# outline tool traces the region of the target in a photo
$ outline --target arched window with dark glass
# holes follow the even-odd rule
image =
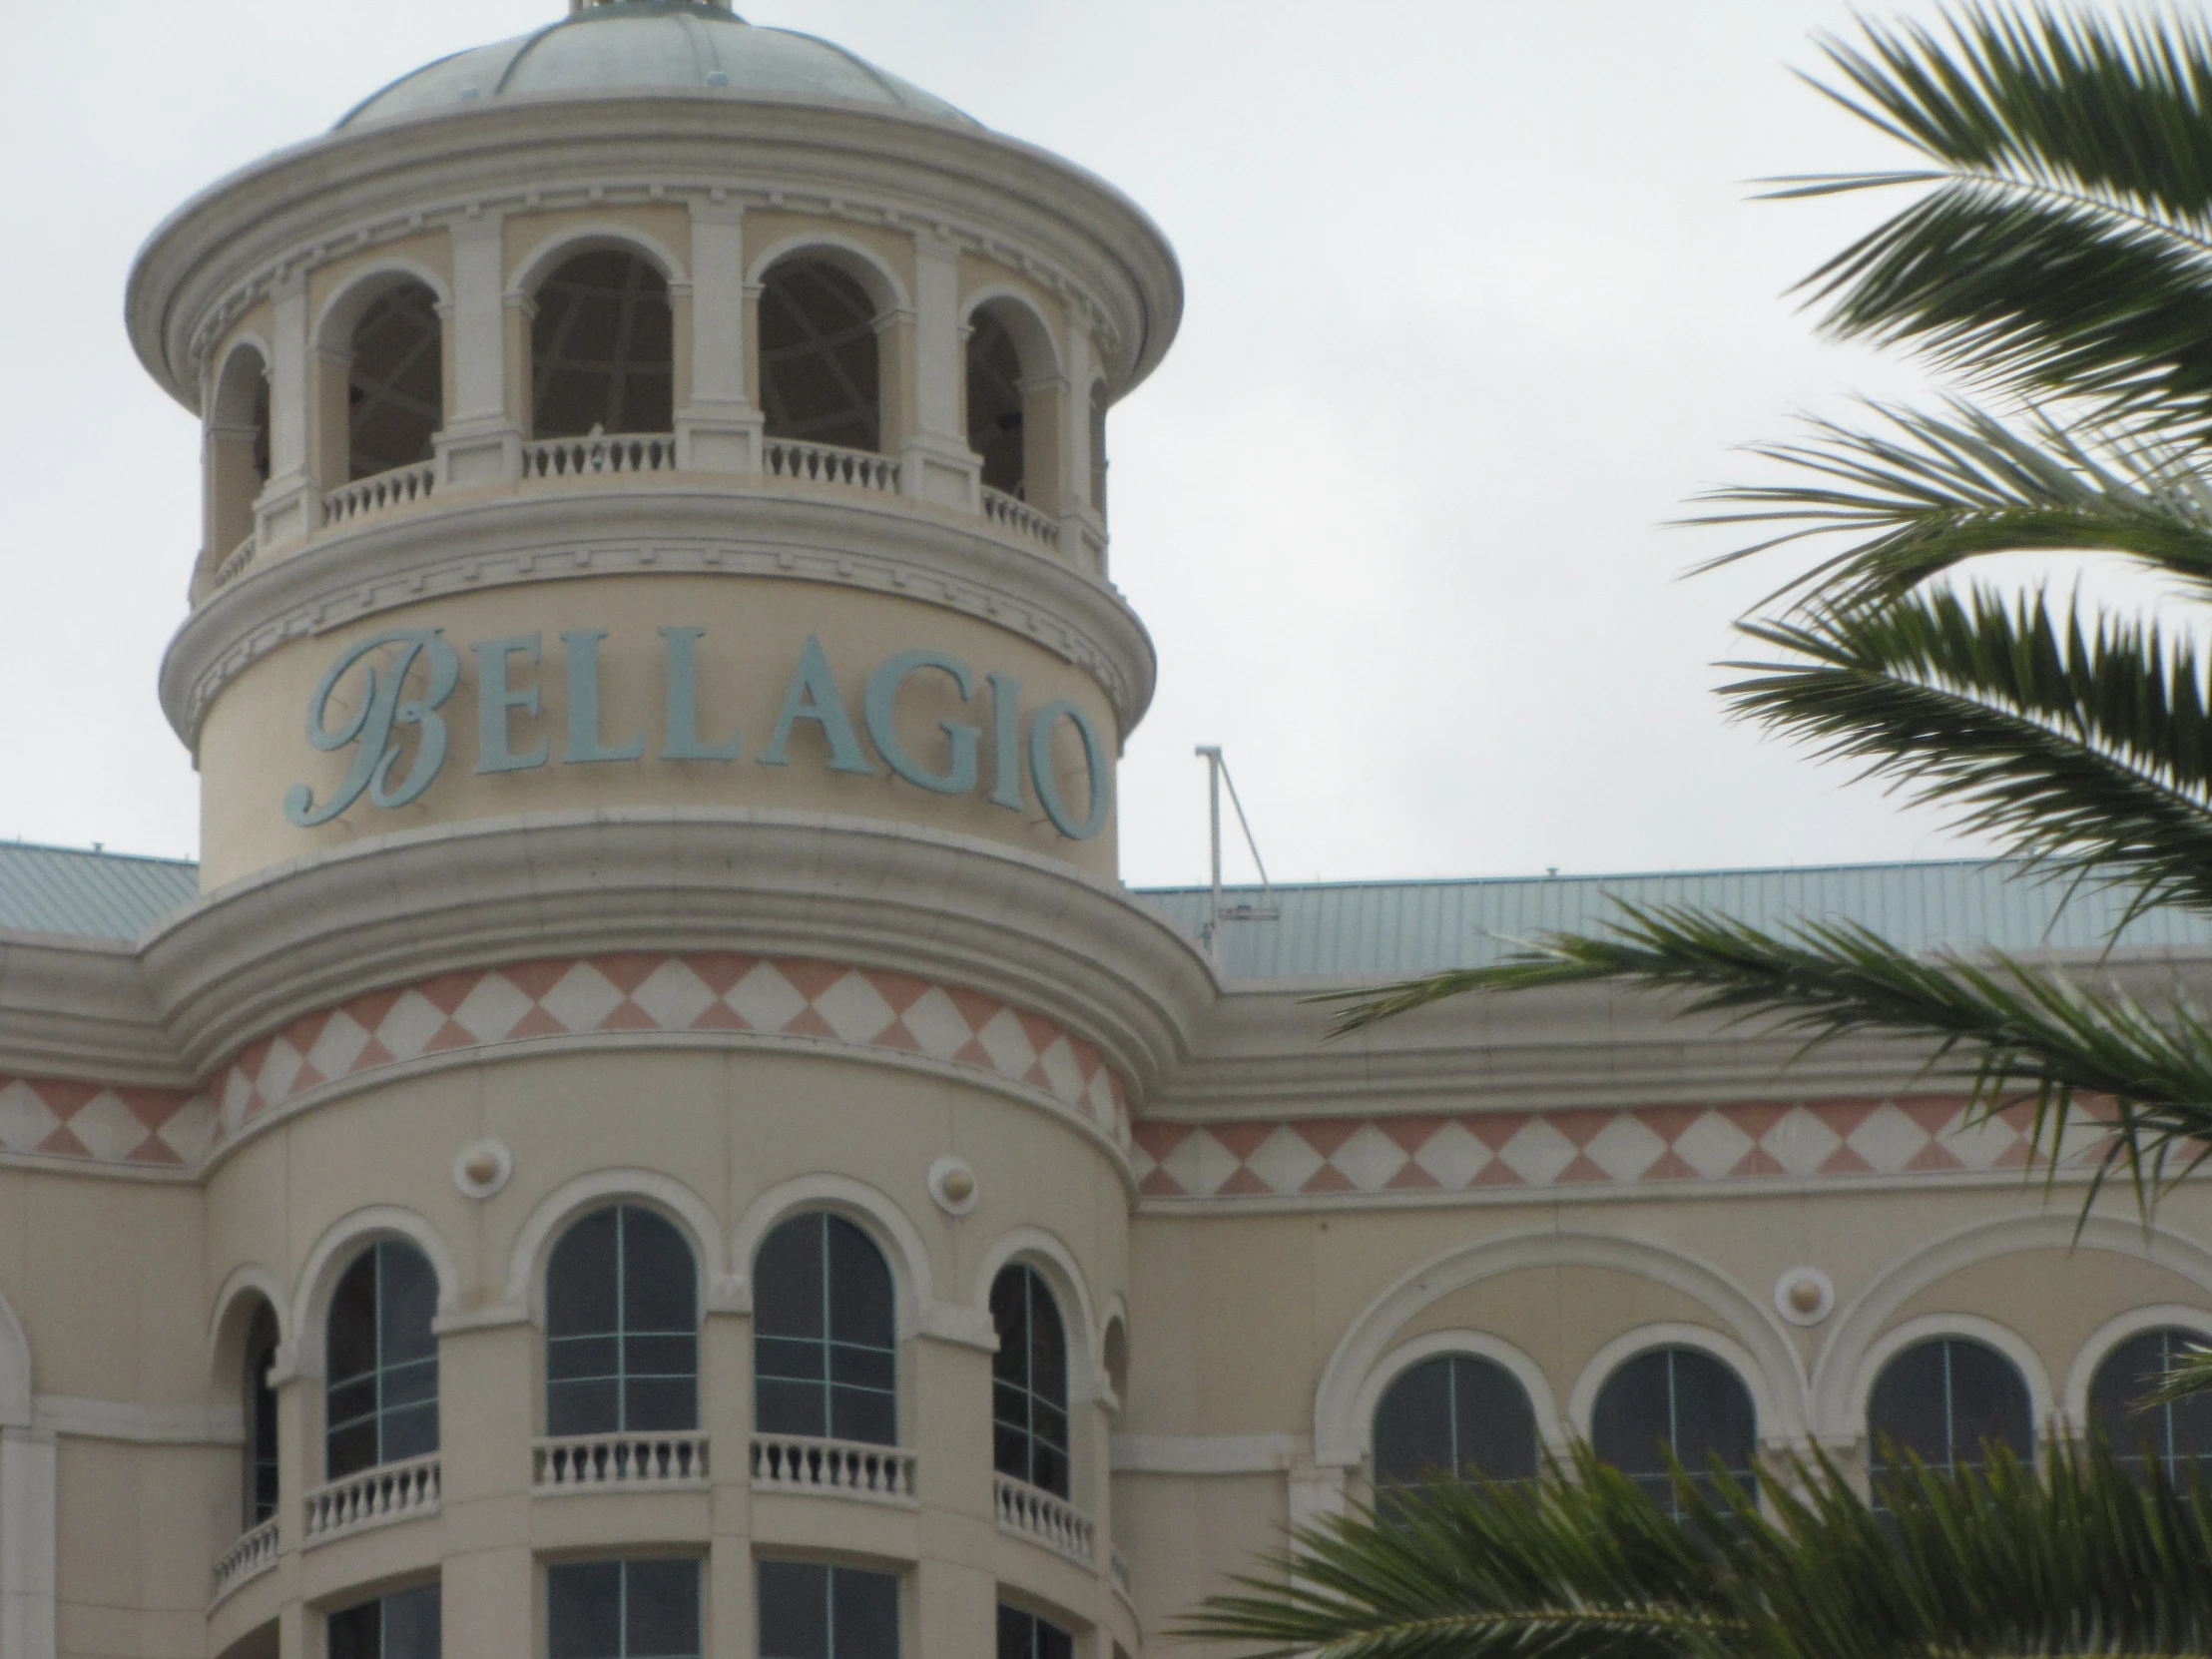
[[[1886,1471],[1903,1465],[1909,1455],[1941,1472],[1982,1466],[1992,1445],[2002,1445],[2024,1459],[2033,1449],[2032,1412],[2026,1383],[2010,1361],[1989,1346],[1971,1340],[1945,1337],[1917,1343],[1891,1358],[1879,1374],[1869,1400],[1868,1426],[1878,1486]]]
[[[1637,1356],[1615,1370],[1600,1388],[1592,1411],[1591,1444],[1596,1455],[1644,1488],[1673,1514],[1681,1514],[1669,1461],[1679,1464],[1699,1489],[1716,1490],[1712,1469],[1714,1458],[1737,1484],[1748,1488],[1755,1480],[1756,1415],[1749,1389],[1726,1364],[1697,1349],[1668,1346]]]
[[[827,258],[801,255],[778,261],[763,277],[758,313],[760,388],[767,436],[871,452],[882,449],[885,424],[880,399],[879,343],[876,325],[879,308],[860,281]]]
[[[669,1220],[640,1205],[612,1205],[581,1217],[564,1232],[548,1263],[546,1306],[546,1433],[557,1436],[689,1430],[698,1425],[698,1360],[696,1264],[687,1240]]]
[[[435,294],[419,280],[406,279],[383,289],[361,312],[346,341],[344,434],[346,449],[341,468],[332,468],[325,488],[432,459],[435,435],[444,424],[442,328]]]
[[[408,1244],[387,1239],[360,1253],[340,1278],[333,1293],[326,1330],[325,1474],[329,1480],[438,1449],[436,1341],[431,1328],[437,1305],[436,1277],[423,1253]]]
[[[2200,1471],[2212,1479],[2212,1395],[2198,1393],[2176,1401],[2145,1406],[2144,1397],[2175,1365],[2212,1342],[2203,1334],[2174,1328],[2146,1331],[2118,1345],[2098,1364],[2089,1386],[2087,1405],[2090,1429],[2106,1438],[2125,1466],[2142,1470],[2155,1461],[2185,1490]]]
[[[818,1211],[782,1223],[762,1245],[755,1261],[755,1361],[756,1426],[760,1431],[826,1437],[879,1444],[896,1444],[896,1343],[892,1277],[880,1252],[862,1229],[840,1216]]]
[[[1375,1479],[1379,1491],[1414,1486],[1430,1480],[1455,1476],[1511,1480],[1533,1479],[1538,1464],[1538,1439],[1534,1409],[1519,1380],[1497,1363],[1462,1353],[1421,1360],[1394,1379],[1379,1400],[1373,1422]]]
[[[278,1500],[277,1402],[269,1376],[276,1354],[277,1328],[273,1310],[265,1302],[257,1309],[248,1331],[245,1347],[244,1388],[247,1431],[247,1455],[245,1471],[246,1525],[251,1528],[275,1517]]]
[[[1001,1603],[997,1609],[997,1631],[995,1659],[1073,1659],[1074,1647],[1071,1633],[1028,1611]]]
[[[662,433],[674,430],[674,327],[667,278],[639,255],[619,250],[598,250],[571,257],[543,279],[535,290],[531,340],[532,429],[536,438],[580,437],[594,433]]]
[[[981,479],[983,486],[1020,499],[1026,499],[1026,460],[1024,426],[1024,373],[1020,355],[998,305],[984,304],[971,315],[966,350],[966,411],[968,446],[982,458]]]
[[[331,1613],[325,1624],[327,1659],[441,1659],[441,1590],[435,1583],[396,1592]]]
[[[1066,1335],[1056,1302],[1041,1276],[1027,1265],[1015,1264],[1001,1271],[993,1282],[989,1303],[999,1347],[993,1358],[993,1449],[995,1470],[1060,1496],[1069,1496],[1069,1436]]]

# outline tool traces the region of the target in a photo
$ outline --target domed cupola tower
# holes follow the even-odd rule
[[[227,178],[160,227],[133,272],[128,321],[148,371],[204,420],[204,540],[161,694],[203,778],[202,898],[145,944],[148,986],[218,1115],[204,1186],[217,1363],[249,1401],[246,1490],[219,1493],[208,1655],[645,1659],[1137,1654],[1144,1639],[1115,1546],[1108,1475],[1133,1191],[1128,1126],[1211,991],[1204,964],[1116,882],[1114,765],[1153,688],[1150,641],[1108,579],[1104,415],[1166,351],[1181,307],[1174,256],[1150,220],[1105,184],[811,36],[751,26],[714,0],[619,0],[427,66],[358,104],[330,133]]]

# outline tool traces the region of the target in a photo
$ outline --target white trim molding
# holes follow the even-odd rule
[[[277,1383],[299,1378],[320,1381],[323,1373],[322,1325],[336,1282],[360,1248],[385,1240],[399,1240],[419,1248],[430,1264],[438,1285],[437,1319],[441,1322],[460,1312],[460,1278],[452,1253],[437,1230],[417,1213],[396,1205],[380,1204],[359,1208],[330,1225],[306,1256],[293,1298],[289,1342],[279,1350],[271,1381]]]
[[[1663,1349],[1689,1349],[1703,1354],[1725,1365],[1744,1385],[1752,1398],[1755,1415],[1755,1448],[1783,1449],[1798,1446],[1803,1438],[1802,1418],[1793,1421],[1757,1358],[1747,1347],[1711,1327],[1681,1322],[1654,1322],[1623,1333],[1600,1347],[1585,1364],[1569,1394],[1567,1416],[1574,1436],[1587,1440],[1591,1436],[1595,1402],[1604,1385],[1619,1368],[1639,1356]]]
[[[1899,1355],[1925,1342],[1950,1338],[1976,1343],[2001,1355],[2014,1367],[2027,1390],[2032,1430],[2038,1445],[2047,1437],[2056,1407],[2045,1362],[2027,1341],[2006,1326],[1977,1314],[1944,1312],[1922,1315],[1886,1330],[1862,1355],[1850,1393],[1857,1436],[1867,1438],[1871,1395],[1884,1368]],[[1830,1430],[1838,1440],[1853,1431],[1849,1426]]]
[[[634,1203],[664,1215],[684,1233],[694,1253],[700,1317],[731,1302],[736,1295],[725,1260],[723,1224],[711,1206],[689,1187],[671,1177],[638,1167],[596,1170],[564,1183],[539,1201],[517,1231],[510,1254],[504,1301],[509,1309],[527,1309],[529,1318],[542,1325],[545,1317],[545,1274],[551,1252],[568,1225],[587,1213],[611,1204]]]
[[[1050,1232],[1035,1226],[1018,1226],[1001,1235],[980,1259],[970,1303],[985,1322],[993,1324],[989,1298],[996,1276],[1008,1266],[1018,1262],[1039,1271],[1059,1302],[1067,1355],[1071,1368],[1069,1404],[1092,1401],[1108,1393],[1098,1352],[1100,1337],[1085,1276],[1070,1249]]]
[[[1853,1417],[1853,1391],[1865,1356],[1903,1305],[1946,1276],[1989,1259],[2034,1250],[2103,1250],[2171,1270],[2212,1296],[2212,1249],[2141,1221],[2099,1216],[2081,1219],[2070,1209],[1970,1224],[1908,1254],[1879,1275],[1840,1312],[1813,1369],[1810,1398],[1814,1430],[1824,1438],[1850,1439],[1862,1430]]]
[[[1494,1363],[1518,1382],[1530,1403],[1541,1444],[1556,1456],[1567,1449],[1571,1435],[1559,1411],[1552,1382],[1529,1355],[1504,1339],[1471,1329],[1427,1333],[1387,1351],[1377,1363],[1354,1396],[1354,1422],[1360,1434],[1363,1457],[1372,1463],[1375,1414],[1387,1387],[1419,1363],[1443,1356],[1464,1355]]]
[[[1713,1311],[1717,1332],[1732,1332],[1731,1345],[1745,1359],[1746,1379],[1762,1408],[1762,1432],[1798,1438],[1805,1430],[1805,1378],[1794,1347],[1777,1319],[1762,1302],[1716,1270],[1684,1254],[1650,1242],[1596,1234],[1544,1231],[1515,1234],[1458,1246],[1401,1275],[1350,1323],[1323,1371],[1315,1400],[1315,1461],[1324,1466],[1356,1467],[1363,1455],[1364,1433],[1356,1419],[1360,1390],[1396,1334],[1424,1308],[1454,1292],[1502,1274],[1536,1268],[1585,1265],[1636,1275],[1676,1289]]]
[[[2212,1346],[2212,1310],[2181,1304],[2155,1304],[2129,1310],[2103,1323],[2080,1344],[2068,1367],[2058,1404],[2070,1434],[2084,1434],[2089,1426],[2087,1398],[2096,1371],[2115,1348],[2140,1334],[2163,1329],[2180,1329],[2204,1344]]]
[[[732,1311],[750,1315],[753,1308],[753,1263],[762,1243],[783,1221],[808,1211],[829,1211],[846,1218],[867,1232],[884,1255],[893,1275],[898,1340],[904,1341],[918,1335],[949,1335],[964,1341],[971,1321],[956,1318],[948,1325],[934,1307],[933,1275],[927,1247],[915,1224],[893,1200],[873,1187],[842,1174],[825,1172],[789,1179],[757,1197],[733,1231],[729,1260],[734,1265]],[[983,1316],[985,1332],[990,1328],[987,1312]]]

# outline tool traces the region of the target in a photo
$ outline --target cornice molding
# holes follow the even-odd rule
[[[89,1082],[171,1088],[187,1086],[191,1081],[147,991],[134,945],[121,941],[0,930],[0,1073],[81,1078]]]
[[[223,180],[172,214],[151,236],[134,266],[125,308],[140,359],[171,394],[197,412],[199,367],[229,324],[292,273],[422,231],[501,212],[668,202],[756,206],[935,236],[1023,272],[1082,314],[1105,347],[1117,397],[1138,383],[1162,357],[1181,317],[1182,281],[1166,237],[1140,209],[1100,178],[1043,150],[1000,135],[878,109],[709,95],[614,93],[505,99],[421,118],[345,129],[281,151]]]
[[[301,1014],[438,972],[520,959],[632,949],[830,958],[971,987],[1041,1015],[1094,1044],[1141,1104],[1178,1059],[1215,987],[1198,950],[1119,888],[1052,861],[964,836],[838,816],[705,808],[531,816],[380,836],[264,872],[208,895],[149,935],[142,946],[149,991],[195,1076]]]
[[[230,680],[284,643],[381,613],[450,595],[505,586],[618,575],[731,575],[819,582],[907,598],[988,621],[1081,667],[1099,682],[1126,734],[1142,719],[1154,689],[1156,660],[1149,634],[1118,592],[1045,557],[893,502],[843,501],[781,490],[687,485],[525,489],[526,493],[413,510],[324,538],[227,584],[188,618],[166,652],[159,687],[172,728],[195,752],[206,711]]]

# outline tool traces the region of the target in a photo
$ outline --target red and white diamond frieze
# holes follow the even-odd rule
[[[198,1165],[213,1143],[217,1129],[215,1108],[206,1096],[185,1090],[124,1086],[0,1073],[0,1153],[21,1154],[159,1169],[188,1169]]]
[[[431,1056],[486,1050],[536,1039],[649,1033],[750,1034],[925,1058],[1022,1087],[1128,1145],[1129,1115],[1121,1082],[1093,1045],[1045,1018],[974,990],[891,971],[819,960],[718,953],[627,952],[533,960],[449,973],[414,984],[362,994],[338,1007],[304,1015],[241,1051],[211,1082],[225,1136],[325,1084]]]
[[[1855,1179],[2027,1169],[2031,1156],[2032,1107],[2018,1106],[1973,1123],[1964,1098],[1924,1096],[1774,1103],[1228,1121],[1202,1124],[1141,1120],[1134,1129],[1133,1159],[1145,1200],[1272,1201],[1294,1198],[1652,1186],[1683,1182],[1847,1182]],[[2064,1154],[2069,1164],[2094,1159],[2106,1132],[2092,1120],[2070,1128]]]

